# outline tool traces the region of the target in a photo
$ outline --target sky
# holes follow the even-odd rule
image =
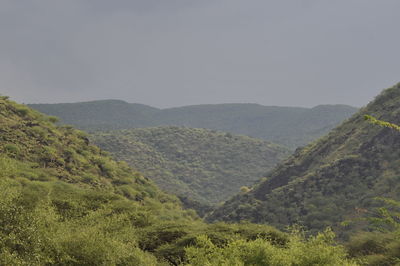
[[[101,99],[119,99],[134,103],[142,103],[161,108],[196,104],[241,102],[268,105],[311,107],[320,104],[346,104],[363,107],[383,89],[400,82],[400,22],[398,18],[400,1],[394,0],[177,0],[0,0],[0,94],[9,96],[16,101],[26,103],[51,103],[85,101]]]

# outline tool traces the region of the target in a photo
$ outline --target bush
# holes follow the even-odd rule
[[[15,110],[17,114],[23,117],[27,116],[30,112],[30,109],[28,107],[24,106],[17,106]]]
[[[244,193],[242,194],[249,192],[250,190],[250,188],[246,186],[242,186],[240,189],[241,193]]]
[[[49,193],[49,187],[39,183],[26,183],[29,187],[25,188],[17,182],[6,179],[1,179],[0,187],[0,265],[135,265],[158,265],[155,257],[138,249],[136,242],[136,231],[132,225],[128,216],[121,214],[114,214],[112,210],[105,205],[100,209],[93,211],[87,210],[80,215],[69,218],[60,216],[59,212],[53,206],[51,200],[43,196]],[[81,205],[75,191],[71,190],[73,196],[70,201],[72,205]]]
[[[207,236],[201,236],[197,238],[197,245],[186,249],[188,265],[198,266],[209,265],[221,266],[236,265],[252,265],[256,266],[273,265],[357,265],[356,262],[346,259],[347,255],[343,247],[334,245],[334,234],[329,229],[323,233],[318,234],[317,236],[306,239],[302,233],[298,231],[294,231],[291,235],[288,242],[285,246],[273,245],[270,241],[263,239],[259,239],[248,241],[242,239],[230,242],[226,245],[221,247],[216,246]]]
[[[59,118],[55,116],[49,116],[48,115],[47,120],[52,123],[56,123],[59,122]]]
[[[13,144],[6,144],[4,147],[5,153],[10,156],[13,157],[17,157],[19,155],[20,151],[19,147],[17,145]]]

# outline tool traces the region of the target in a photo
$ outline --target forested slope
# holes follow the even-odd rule
[[[44,116],[25,106],[14,103],[3,96],[0,100],[0,185],[1,189],[0,206],[1,264],[6,265],[26,264],[41,265],[49,263],[74,264],[123,264],[130,261],[134,264],[155,265],[156,258],[140,249],[140,241],[137,235],[137,229],[150,227],[158,219],[165,222],[194,221],[198,219],[194,213],[182,211],[179,200],[162,192],[150,181],[139,173],[132,170],[124,163],[117,163],[107,156],[96,146],[90,144],[86,134],[67,126],[57,128],[53,123],[56,118]]]
[[[58,127],[53,124],[56,118],[43,116],[23,105],[16,104],[5,97],[0,98],[0,265],[199,265],[237,265],[292,264],[300,260],[304,265],[318,261],[326,265],[356,265],[347,259],[343,247],[334,245],[333,237],[330,231],[306,240],[300,233],[286,234],[268,226],[249,224],[205,224],[191,211],[182,211],[178,199],[162,192],[150,181],[124,164],[115,162],[97,147],[90,144],[86,134],[69,127]]]
[[[295,154],[268,174],[265,181],[258,184],[248,193],[236,196],[225,203],[222,207],[215,211],[209,219],[213,221],[219,220],[232,221],[248,220],[259,223],[268,223],[282,228],[287,225],[299,223],[314,231],[330,226],[336,226],[342,221],[360,216],[366,213],[374,213],[374,209],[378,204],[374,198],[380,196],[399,200],[400,194],[400,132],[389,128],[385,128],[370,124],[364,119],[364,115],[372,115],[380,119],[394,123],[400,124],[400,84],[384,91],[373,101],[348,120],[321,139],[295,152]]]
[[[261,140],[227,133],[200,129],[173,127],[156,127],[154,128],[135,129],[98,133],[92,136],[94,142],[102,148],[110,152],[116,159],[125,161],[154,180],[161,188],[171,193],[207,204],[214,204],[225,200],[239,192],[241,187],[252,185],[270,170],[279,162],[289,155],[289,151],[284,147]]]
[[[91,131],[98,131],[163,126],[181,126],[217,130],[259,138],[284,145],[294,149],[320,137],[327,133],[338,124],[356,112],[356,108],[344,105],[322,105],[311,108],[266,106],[255,104],[226,104],[198,105],[164,109],[159,109],[139,104],[132,104],[116,100],[107,100],[90,102],[59,104],[32,104],[31,107],[49,115],[60,117],[62,123],[74,125],[81,129]]]

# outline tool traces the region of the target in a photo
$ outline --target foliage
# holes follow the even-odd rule
[[[182,126],[196,128],[203,128],[222,131],[264,139],[294,149],[328,133],[332,128],[343,120],[351,116],[357,109],[349,106],[341,105],[322,105],[311,108],[265,106],[254,104],[231,104],[199,105],[165,109],[160,109],[138,104],[131,104],[121,101],[111,100],[63,104],[36,104],[30,106],[47,114],[60,117],[63,123],[72,124],[82,129],[90,131],[99,131],[162,126]]]
[[[103,204],[98,210],[83,206],[79,208],[79,204],[87,205],[91,203],[85,201],[82,196],[90,196],[90,191],[81,191],[81,195],[70,185],[69,189],[75,199],[69,201],[70,205],[65,202],[63,206],[57,206],[56,200],[48,195],[56,192],[55,184],[46,184],[28,181],[23,184],[3,177],[0,184],[0,263],[4,265],[34,265],[53,264],[76,265],[115,265],[119,264],[136,265],[135,261],[152,265],[156,265],[156,260],[153,256],[142,251],[137,246],[136,231],[132,225],[127,214],[118,214],[113,211],[112,205]]]
[[[364,118],[370,122],[370,123],[382,126],[383,127],[391,128],[396,130],[400,131],[400,126],[397,125],[392,123],[376,119],[375,117],[369,115],[365,115]]]
[[[347,248],[351,257],[360,258],[368,265],[396,265],[400,263],[400,201],[397,201],[390,199],[381,198],[379,199],[385,203],[386,207],[379,208],[376,215],[368,219],[373,225],[376,231],[372,232],[360,232],[354,235],[347,244]]]
[[[186,248],[196,244],[196,239],[201,236],[207,236],[214,245],[223,246],[234,240],[246,240],[244,241],[254,240],[258,238],[267,239],[274,245],[285,245],[287,241],[287,235],[269,226],[244,223],[238,224],[230,224],[218,223],[209,225],[197,223],[196,225],[185,223],[186,224],[166,222],[168,223],[161,223],[143,230],[141,240],[139,244],[142,249],[153,253],[157,257],[164,258],[173,265],[183,264],[186,263]]]
[[[378,217],[374,217],[370,218],[370,221],[374,223],[379,225],[379,228],[385,228],[385,227],[381,225],[386,225],[387,229],[385,230],[393,231],[398,234],[399,238],[400,236],[400,201],[392,200],[394,199],[382,198],[378,198],[378,200],[380,200],[384,202],[387,207],[382,207],[378,209]]]
[[[202,204],[211,205],[225,200],[239,192],[241,186],[253,185],[260,177],[270,170],[280,161],[288,155],[288,150],[278,145],[244,136],[229,135],[225,133],[201,129],[170,127],[160,127],[156,128],[134,129],[95,134],[92,138],[95,143],[112,154],[116,159],[126,161],[130,165],[151,178],[159,187],[168,192],[197,201]]]
[[[302,233],[298,231],[293,231],[286,244],[281,246],[272,244],[268,239],[244,240],[234,240],[225,245],[220,247],[216,245],[206,236],[201,236],[197,238],[196,245],[186,249],[189,265],[198,266],[208,265],[223,266],[238,265],[255,265],[253,266],[273,265],[357,265],[357,263],[346,258],[347,254],[342,246],[334,245],[334,234],[328,230],[323,233],[319,233],[317,236],[306,239]]]

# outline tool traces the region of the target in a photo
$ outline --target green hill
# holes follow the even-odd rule
[[[45,116],[27,107],[10,101],[1,96],[0,101],[0,239],[0,265],[42,265],[46,264],[81,265],[114,265],[132,261],[134,265],[155,265],[156,258],[140,249],[141,241],[136,230],[148,228],[158,222],[188,223],[198,220],[193,212],[182,211],[179,200],[162,192],[148,179],[131,169],[124,163],[115,162],[96,146],[90,144],[86,134],[67,126],[57,127],[53,124],[55,118]]]
[[[102,148],[110,152],[116,159],[126,161],[131,166],[148,176],[161,188],[180,197],[198,201],[204,204],[215,204],[225,200],[239,192],[241,187],[252,185],[280,161],[290,154],[286,148],[262,140],[232,134],[201,129],[170,127],[154,127],[156,128],[135,129],[116,131],[105,133],[99,133],[92,136],[94,142]]]
[[[382,120],[400,124],[400,84],[391,88],[384,91],[364,108],[324,137],[304,148],[296,150],[295,154],[268,174],[263,181],[258,184],[248,193],[235,196],[218,209],[210,216],[209,220],[239,221],[244,220],[260,223],[268,223],[282,228],[295,223],[300,223],[313,230],[319,230],[328,226],[336,226],[344,220],[357,218],[365,214],[373,215],[379,203],[373,198],[380,197],[400,199],[400,132],[368,123],[364,118],[365,115],[371,115]]]
[[[347,258],[343,247],[335,245],[332,234],[328,231],[306,240],[300,233],[286,234],[268,226],[249,224],[228,224],[220,223],[208,225],[199,220],[193,211],[183,211],[177,198],[163,193],[149,180],[123,163],[115,162],[96,146],[91,145],[85,133],[67,126],[61,127],[54,126],[55,118],[42,115],[23,105],[16,104],[5,97],[0,98],[0,265],[7,265],[167,265],[263,265],[267,263],[290,264],[300,261],[305,265],[318,261],[326,265],[356,265]]]
[[[199,105],[165,109],[159,109],[139,104],[132,104],[114,100],[59,104],[32,104],[31,107],[49,115],[58,116],[64,124],[70,124],[87,131],[98,131],[160,126],[182,126],[196,128],[203,128],[222,131],[254,137],[281,144],[294,149],[324,135],[341,122],[356,112],[356,108],[344,105],[322,105],[312,108],[265,106],[254,104],[227,104]]]

